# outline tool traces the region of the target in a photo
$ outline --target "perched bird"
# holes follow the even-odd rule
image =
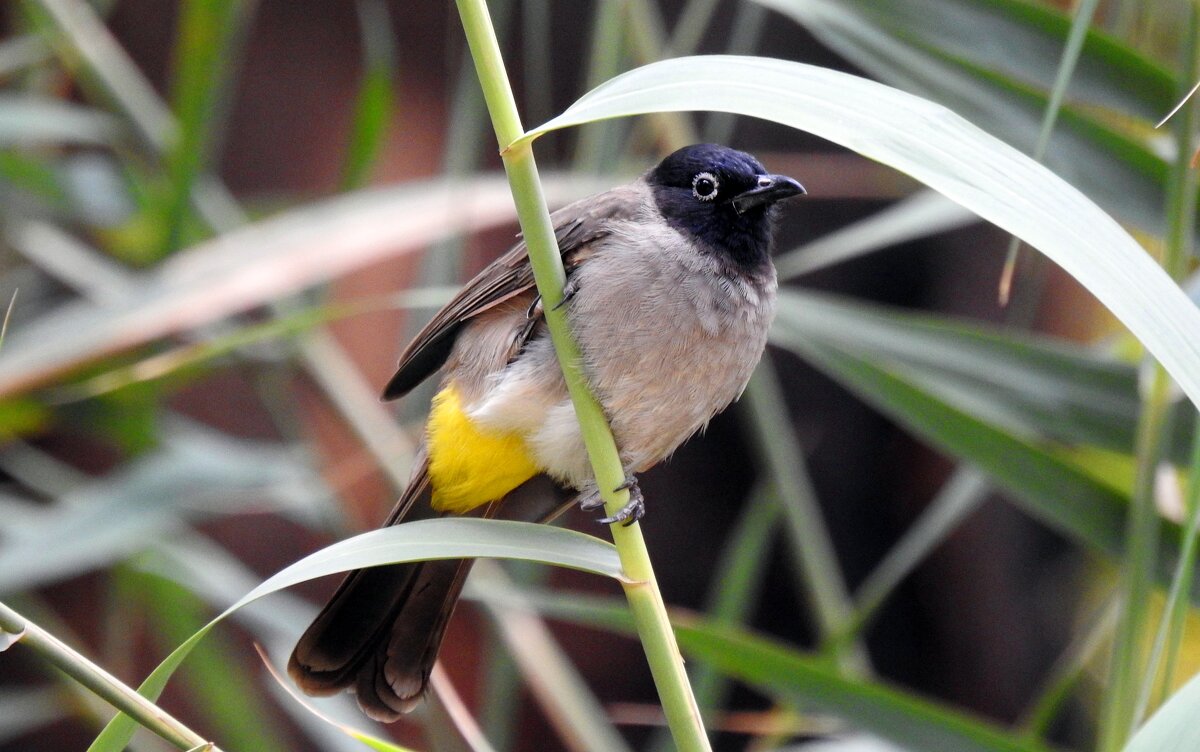
[[[780,200],[806,192],[793,178],[768,173],[751,154],[703,143],[679,149],[634,182],[574,203],[551,215],[567,275],[563,307],[582,354],[584,372],[609,419],[628,479],[631,503],[604,523],[637,521],[645,506],[633,475],[660,462],[740,395],[763,351],[774,310],[776,278],[770,255],[773,243],[772,207]],[[423,449],[412,480],[385,524],[485,508],[491,517],[509,492],[538,474],[576,491],[584,509],[601,505],[575,415],[552,347],[524,243],[519,243],[476,276],[424,327],[402,354],[397,371],[384,390],[384,399],[399,398],[440,368],[444,374],[426,425]],[[289,662],[289,674],[306,693],[319,695],[350,688],[369,717],[388,722],[413,708],[421,697],[471,562],[436,561],[378,567],[351,572],[298,642]]]

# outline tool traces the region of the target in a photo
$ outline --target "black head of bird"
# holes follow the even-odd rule
[[[679,149],[660,162],[646,177],[659,210],[666,221],[679,231],[691,235],[709,252],[724,254],[738,264],[748,266],[761,265],[769,262],[772,210],[780,200],[806,193],[802,185],[792,178],[769,173],[759,161],[749,154],[716,144],[698,144]]]

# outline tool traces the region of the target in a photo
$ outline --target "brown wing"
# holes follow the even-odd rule
[[[464,324],[473,317],[533,288],[535,284],[525,244],[521,241],[470,281],[415,337],[402,353],[396,372],[385,387],[383,398],[388,400],[400,398],[436,371],[445,363]],[[556,238],[568,276],[586,256],[585,249],[594,241],[607,235],[611,219],[630,216],[637,208],[643,194],[632,185],[609,191],[571,204],[551,214]]]

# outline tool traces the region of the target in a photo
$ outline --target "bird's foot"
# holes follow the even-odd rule
[[[563,289],[563,297],[552,309],[557,310],[565,306],[572,300],[579,290],[578,277],[572,276],[567,279]]]
[[[645,507],[644,498],[635,476],[629,475],[624,482],[614,489],[614,491],[629,490],[629,501],[613,515],[599,519],[598,523],[607,525],[620,522],[627,526],[639,521],[645,515]],[[580,508],[586,511],[597,509],[604,506],[604,502],[600,495],[599,490],[595,489],[584,495],[579,502]]]

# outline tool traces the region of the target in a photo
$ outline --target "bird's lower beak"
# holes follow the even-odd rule
[[[781,175],[759,175],[757,181],[757,186],[734,197],[731,202],[736,212],[741,215],[752,208],[770,205],[787,198],[805,194],[806,190],[800,183],[792,178]]]

